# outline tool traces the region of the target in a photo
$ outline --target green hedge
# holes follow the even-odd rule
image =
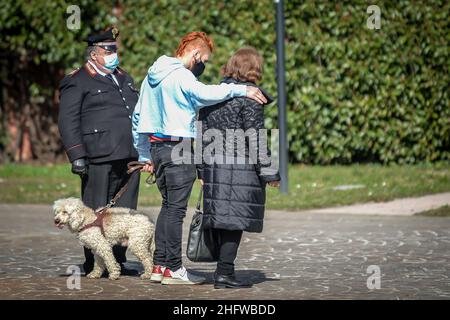
[[[353,162],[412,163],[424,161],[450,160],[449,49],[450,32],[448,14],[450,7],[449,1],[376,1],[372,3],[365,1],[291,1],[285,1],[286,27],[286,53],[289,141],[291,160],[306,163],[349,163]],[[153,61],[162,54],[172,54],[180,37],[188,31],[203,30],[214,38],[217,50],[202,79],[206,82],[217,83],[220,79],[219,68],[235,50],[244,45],[254,45],[265,57],[263,86],[276,97],[275,60],[275,10],[273,1],[160,0],[156,1],[120,1],[123,10],[118,22],[123,46],[121,53],[122,66],[140,82]],[[60,43],[47,36],[33,43],[40,59],[67,66],[67,71],[83,61],[82,45],[75,46],[76,52],[65,39],[63,28],[57,28],[56,38]],[[92,15],[92,10],[98,10],[98,17],[105,17],[104,26],[114,21],[111,17],[110,2],[82,1],[82,29],[77,33],[70,33],[69,41],[81,40],[89,31],[102,23]],[[366,11],[369,4],[377,4],[381,10],[381,30],[371,30],[365,25],[369,15]],[[45,5],[17,0],[8,2],[21,5],[32,14],[45,15]],[[267,108],[267,126],[277,128],[277,109],[273,106]],[[63,13],[66,2],[59,1],[58,11]],[[45,18],[59,22],[61,14]],[[56,32],[45,28],[41,32]]]
[[[309,3],[299,6],[289,2],[288,10],[288,67],[289,116],[291,151],[296,159],[307,162],[320,163],[367,161],[410,163],[426,160],[450,159],[450,111],[448,91],[449,87],[449,3],[445,1],[378,1],[381,11],[381,30],[371,30],[366,27],[367,3],[362,1],[357,4],[319,4]]]

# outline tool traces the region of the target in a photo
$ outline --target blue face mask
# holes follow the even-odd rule
[[[105,56],[104,57],[105,62],[104,67],[107,69],[112,71],[116,69],[116,68],[119,64],[119,59],[117,53],[115,53]]]

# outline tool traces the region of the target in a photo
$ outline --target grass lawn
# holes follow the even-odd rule
[[[449,217],[450,215],[450,206],[447,205],[436,209],[431,210],[422,212],[415,215],[427,216],[440,217]]]
[[[373,164],[367,165],[335,166],[315,166],[291,165],[289,172],[289,195],[281,195],[276,188],[267,187],[267,202],[268,208],[293,210],[297,209],[316,208],[374,201],[384,201],[402,197],[422,195],[450,191],[450,165],[445,162],[431,165],[427,164],[410,166],[406,165],[400,166],[395,165],[385,166]],[[0,166],[0,203],[38,203],[49,204],[59,198],[79,195],[80,178],[70,173],[70,165],[49,165],[45,166],[9,164]],[[146,185],[144,181],[147,174],[143,174],[142,178],[139,205],[160,205],[160,196],[156,185]],[[195,203],[198,193],[199,183],[196,181],[190,201],[191,205]]]

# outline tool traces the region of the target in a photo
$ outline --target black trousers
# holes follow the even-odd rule
[[[96,164],[90,163],[88,169],[88,175],[82,178],[82,199],[85,205],[95,210],[106,205],[115,195],[128,180],[129,176],[126,172],[127,170],[127,163],[136,159],[124,159],[103,163]],[[136,209],[137,205],[140,178],[138,174],[134,174],[131,179],[128,188],[124,194],[120,197],[115,206]],[[94,264],[94,256],[90,249],[84,247],[85,260],[84,269],[88,274],[92,269]],[[126,262],[126,252],[127,248],[118,245],[113,247],[113,252],[116,259],[119,263]]]
[[[242,230],[236,230],[212,229],[219,234],[220,244],[220,252],[219,259],[217,264],[216,273],[219,275],[232,275],[235,271],[234,266],[234,262],[236,258],[243,232]]]
[[[154,264],[165,266],[174,271],[182,266],[182,226],[193,184],[196,178],[196,168],[194,163],[188,164],[180,164],[178,156],[174,149],[177,143],[173,142],[163,142],[159,143],[152,143],[151,150],[151,155],[155,170],[156,176],[156,183],[163,199],[160,212],[156,223],[155,236],[155,241],[156,247],[154,255]],[[181,157],[187,156],[182,154]]]

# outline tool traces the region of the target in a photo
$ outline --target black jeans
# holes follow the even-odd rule
[[[216,271],[217,275],[233,275],[235,271],[234,268],[234,262],[236,258],[243,232],[242,230],[234,230],[214,229],[215,232],[219,234],[220,244],[220,253]]]
[[[182,226],[193,184],[196,178],[196,167],[192,160],[190,164],[186,164],[178,163],[180,159],[175,152],[176,142],[151,143],[151,155],[156,175],[156,183],[161,194],[162,198],[162,206],[156,223],[155,238],[156,247],[154,255],[154,264],[165,266],[174,271],[182,266]]]
[[[127,163],[136,159],[124,159],[99,164],[91,163],[88,168],[88,175],[82,178],[82,199],[85,205],[95,210],[106,205],[115,195],[128,180],[129,176],[126,172],[127,170]],[[116,207],[124,207],[136,209],[138,200],[139,182],[139,174],[134,174],[127,190],[117,201]],[[84,252],[85,256],[84,269],[87,273],[93,268],[94,262],[94,256],[90,249],[84,247]],[[116,244],[113,248],[113,253],[117,261],[120,263],[126,262],[126,248]]]

